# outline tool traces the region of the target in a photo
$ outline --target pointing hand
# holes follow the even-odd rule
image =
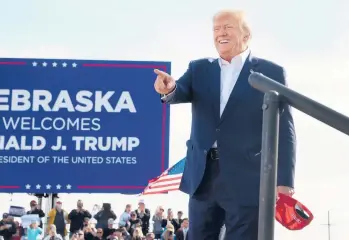
[[[172,92],[175,87],[175,80],[170,75],[163,71],[156,69],[154,71],[157,75],[157,77],[155,81],[154,86],[155,90],[160,94],[167,94],[171,92]]]

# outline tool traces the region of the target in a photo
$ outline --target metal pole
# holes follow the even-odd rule
[[[328,212],[328,225],[327,223],[328,227],[328,240],[332,239],[331,238],[331,234],[330,227],[331,229],[330,215],[330,209]]]
[[[330,214],[331,210],[328,210],[327,215],[327,222],[326,224],[322,224],[320,225],[325,225],[327,226],[328,234],[328,240],[331,240],[331,228],[333,224],[331,222]]]
[[[46,213],[45,221],[43,225],[45,230],[46,229],[48,228],[48,216],[47,214],[49,213],[53,206],[52,203],[53,198],[53,194],[48,194],[48,197],[46,199],[46,206],[45,204],[46,208],[44,209],[46,209],[45,213]]]
[[[263,112],[262,141],[261,163],[260,190],[259,208],[258,240],[274,240],[274,224],[276,196],[277,167],[278,153],[279,118],[279,95],[276,91],[271,91],[264,94]]]
[[[51,205],[52,207],[50,208],[54,208],[56,204],[56,203],[58,200],[58,194],[52,194],[52,201]]]
[[[38,205],[40,209],[43,209],[43,206],[42,197],[38,197]]]
[[[349,135],[349,117],[346,116],[332,109],[309,98],[297,92],[292,90],[270,78],[260,73],[254,72],[250,75],[248,80],[251,86],[258,90],[263,92],[274,91],[278,92],[284,101],[285,100],[291,106],[324,123],[338,130],[347,135]]]

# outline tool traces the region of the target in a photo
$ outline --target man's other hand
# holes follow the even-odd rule
[[[168,94],[172,92],[174,90],[175,86],[175,81],[170,75],[163,71],[156,69],[154,71],[157,75],[157,77],[155,81],[154,86],[155,90],[160,94]]]

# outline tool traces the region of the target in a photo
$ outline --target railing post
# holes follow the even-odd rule
[[[278,156],[279,121],[279,95],[276,91],[265,92],[264,98],[263,109],[262,143],[261,160],[260,192],[259,207],[258,240],[274,240],[275,207],[276,199],[277,164]]]

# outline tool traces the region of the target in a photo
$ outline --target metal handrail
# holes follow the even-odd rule
[[[287,102],[291,106],[316,119],[336,129],[345,134],[349,135],[349,118],[346,116],[328,107],[305,96],[277,82],[270,78],[265,76],[262,73],[252,72],[248,80],[251,86],[265,93],[270,91],[274,91],[278,92],[281,98],[280,100]]]
[[[326,124],[348,135],[349,135],[349,118],[342,114],[301,94],[294,91],[272,79],[267,77],[260,73],[254,72],[250,75],[248,80],[251,86],[260,91],[265,93],[264,97],[263,108],[262,146],[261,157],[260,195],[259,204],[259,213],[258,240],[274,240],[274,235],[276,191],[278,156],[279,114],[279,106],[281,101]]]

